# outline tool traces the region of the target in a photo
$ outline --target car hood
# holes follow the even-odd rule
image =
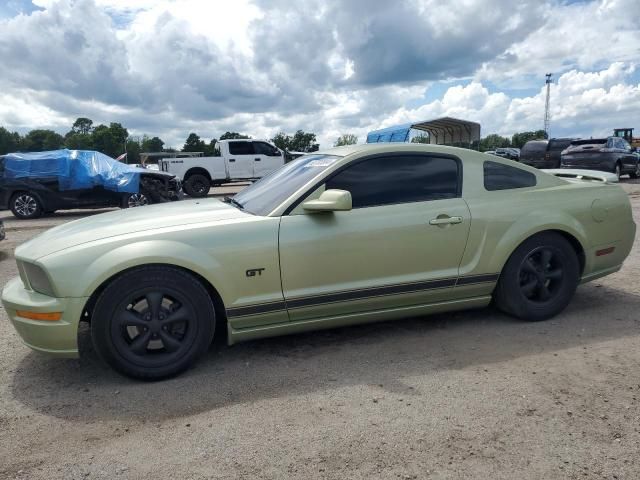
[[[35,237],[31,240],[19,246],[16,250],[16,257],[34,260],[58,251],[88,242],[126,234],[178,226],[209,222],[221,222],[229,220],[244,218],[250,218],[254,216],[216,199],[205,199],[171,202],[104,213],[74,221],[53,228]]]

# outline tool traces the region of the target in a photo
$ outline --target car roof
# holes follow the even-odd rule
[[[315,154],[343,156],[366,153],[370,154],[399,152],[404,151],[413,151],[454,155],[459,155],[463,152],[472,152],[479,153],[474,150],[442,145],[438,145],[417,143],[389,142],[380,142],[382,143],[360,144],[343,146],[320,150],[315,152],[309,152],[309,154]]]

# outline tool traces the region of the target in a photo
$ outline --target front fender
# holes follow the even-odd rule
[[[182,242],[156,239],[157,240],[138,241],[97,252],[95,248],[87,249],[80,249],[71,255],[53,255],[44,259],[43,264],[55,279],[56,295],[63,297],[88,297],[108,279],[121,272],[133,267],[151,264],[160,264],[173,265],[193,271],[206,279],[218,289],[222,297],[224,293],[224,284],[219,281],[220,265],[218,261],[204,251]],[[78,272],[77,265],[83,265],[82,271]]]
[[[220,263],[213,257],[200,250],[182,242],[163,240],[142,241],[119,247],[106,253],[89,264],[83,276],[84,293],[80,296],[88,296],[107,280],[116,274],[133,267],[151,264],[162,264],[178,266],[194,272],[206,279],[219,289],[222,282],[217,281],[217,274],[220,268]]]

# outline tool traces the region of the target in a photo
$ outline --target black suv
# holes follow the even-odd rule
[[[635,151],[624,138],[612,136],[605,138],[573,141],[568,148],[562,152],[562,168],[588,169],[615,173],[619,179],[622,174],[629,174],[630,178],[638,178],[640,171],[639,161]]]
[[[128,208],[178,199],[181,194],[180,182],[175,176],[164,172],[149,170],[140,171],[138,192],[129,193],[116,191],[106,188],[97,181],[90,188],[60,188],[63,183],[60,176],[55,174],[18,177],[14,175],[8,175],[5,169],[5,160],[8,156],[0,156],[0,209],[9,208],[16,218],[23,219],[32,219],[57,210],[84,208],[98,208],[115,207]]]
[[[538,168],[546,169],[551,168],[560,168],[561,164],[561,152],[568,147],[575,138],[553,138],[549,140],[533,140],[526,143],[522,148],[520,152],[520,162]]]

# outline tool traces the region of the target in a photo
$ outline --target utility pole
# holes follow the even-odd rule
[[[545,137],[549,139],[550,115],[550,88],[552,81],[552,73],[546,73],[546,99],[545,106],[544,123],[544,127]]]

